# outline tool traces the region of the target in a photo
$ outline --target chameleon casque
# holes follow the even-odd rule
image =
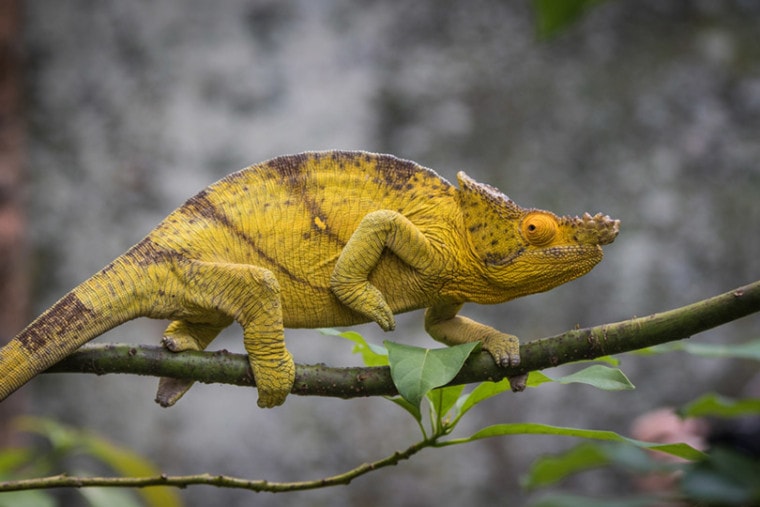
[[[392,156],[360,152],[327,151],[278,157],[233,173],[200,192],[174,211],[140,242],[64,296],[0,350],[0,400],[99,334],[137,317],[171,320],[162,340],[171,351],[204,350],[221,330],[235,321],[242,326],[244,343],[258,388],[260,407],[282,405],[294,382],[295,366],[284,340],[284,327],[301,328],[344,326],[373,321],[386,331],[394,329],[394,314],[426,307],[425,328],[433,338],[448,345],[477,341],[503,366],[519,364],[519,339],[456,314],[465,302],[492,304],[551,289],[589,272],[602,258],[601,245],[611,243],[618,234],[619,222],[606,216],[559,217],[548,211],[522,208],[493,187],[476,182],[460,171],[457,176],[459,189],[425,167]],[[162,378],[157,399],[163,405],[173,405],[192,383]]]

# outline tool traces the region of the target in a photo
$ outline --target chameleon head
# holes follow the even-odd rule
[[[560,217],[548,211],[522,208],[492,187],[473,181],[461,172],[458,176],[462,191],[461,203],[465,222],[474,252],[480,259],[484,274],[490,284],[495,290],[490,296],[493,302],[504,301],[529,294],[545,291],[588,273],[603,257],[601,246],[613,242],[619,232],[620,222],[600,213],[592,216],[587,213],[580,217]]]
[[[486,262],[486,270],[490,279],[495,283],[521,295],[545,291],[588,273],[603,258],[602,245],[612,243],[619,232],[619,220],[614,220],[600,213],[592,216],[587,213],[580,217],[559,217],[550,212],[539,210],[526,210],[517,224],[520,246],[509,256],[491,260]]]

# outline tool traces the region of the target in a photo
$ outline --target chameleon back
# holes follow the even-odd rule
[[[330,289],[330,276],[341,252],[363,218],[370,212],[382,209],[397,211],[434,239],[437,231],[450,230],[456,225],[444,223],[440,217],[457,216],[456,189],[433,171],[417,164],[388,155],[379,155],[362,152],[313,152],[278,158],[252,166],[227,176],[190,199],[159,225],[147,238],[159,248],[182,253],[189,258],[211,262],[225,262],[262,266],[272,271],[281,286],[285,327],[311,327],[347,325],[368,321],[338,302]],[[408,268],[390,254],[385,256],[372,277],[383,290],[386,271],[396,278]],[[423,306],[425,302],[411,283],[405,293],[392,298],[394,311],[404,311]]]

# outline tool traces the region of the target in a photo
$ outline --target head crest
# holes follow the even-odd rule
[[[477,182],[461,171],[456,175],[460,186],[460,203],[465,225],[468,231],[472,244],[478,255],[485,263],[496,264],[502,263],[513,256],[520,241],[518,229],[514,226],[523,215],[525,210],[519,206],[497,189],[489,185]]]

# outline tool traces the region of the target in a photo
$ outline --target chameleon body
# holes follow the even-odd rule
[[[501,366],[519,363],[518,338],[457,315],[464,302],[492,304],[552,288],[584,274],[602,259],[601,245],[614,241],[620,223],[605,216],[559,217],[547,211],[522,208],[491,186],[475,182],[460,171],[458,189],[433,171],[392,156],[358,152],[329,151],[278,157],[229,175],[189,199],[132,248],[60,299],[0,350],[0,400],[94,337],[131,319],[143,316],[170,320],[163,343],[173,351],[205,349],[221,330],[235,321],[242,326],[244,343],[259,392],[259,406],[272,407],[283,403],[294,382],[295,365],[284,343],[284,327],[346,326],[374,320],[386,331],[394,328],[394,314],[427,307],[424,327],[433,338],[449,345],[479,340]],[[188,382],[162,378],[157,401],[171,405],[191,386]]]

